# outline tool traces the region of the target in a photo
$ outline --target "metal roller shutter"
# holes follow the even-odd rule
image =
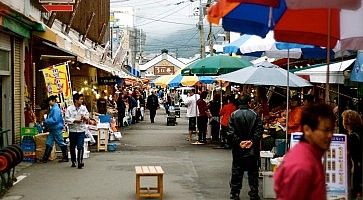
[[[11,47],[10,36],[2,33],[0,31],[0,47],[1,49],[10,51],[11,49]]]
[[[21,60],[23,56],[22,55],[22,40],[18,38],[14,38],[14,55],[13,80],[14,92],[13,96],[14,96],[13,100],[14,112],[14,142],[18,144],[21,140],[21,119],[23,115],[22,110],[23,105],[21,96],[22,96],[22,87],[21,83],[22,79],[22,64]]]

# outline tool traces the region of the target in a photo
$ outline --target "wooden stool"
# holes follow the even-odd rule
[[[138,200],[142,197],[156,198],[158,197],[162,200],[163,198],[163,176],[164,172],[161,166],[135,166],[136,178],[136,199]],[[157,187],[141,187],[140,184],[140,180],[141,176],[156,176],[157,178]]]

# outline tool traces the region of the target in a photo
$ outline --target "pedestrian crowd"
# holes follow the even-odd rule
[[[197,94],[192,89],[183,103],[187,108],[187,117],[189,121],[189,134],[187,140],[194,144],[207,144],[207,128],[209,124],[211,143],[219,144],[221,148],[232,149],[232,169],[230,183],[230,199],[239,199],[244,172],[247,172],[250,190],[248,194],[251,200],[260,199],[259,192],[259,177],[261,143],[262,135],[266,129],[266,121],[270,118],[271,112],[265,110],[269,107],[264,99],[257,103],[248,95],[241,95],[236,98],[232,95],[228,95],[222,98],[222,104],[220,94],[215,94],[211,100],[207,101],[208,92],[204,91]],[[322,103],[315,103],[312,95],[304,95],[304,102],[296,95],[290,99],[289,120],[287,124],[281,123],[287,126],[288,135],[287,140],[288,142],[292,133],[299,132],[303,134],[299,143],[287,151],[281,164],[277,169],[274,176],[274,189],[278,199],[284,200],[289,199],[327,199],[326,178],[322,160],[325,153],[329,149],[333,134],[336,130],[339,115],[336,104],[330,105]],[[349,193],[351,200],[362,196],[362,160],[363,144],[362,140],[363,122],[359,112],[347,109],[341,113],[343,127],[347,132],[348,169],[349,185]],[[197,139],[195,143],[192,136],[197,133]],[[286,110],[280,113],[286,118]]]
[[[117,111],[119,127],[137,123],[144,120],[145,109],[150,110],[150,122],[155,123],[156,112],[160,107],[160,103],[164,106],[166,114],[170,114],[170,110],[174,107],[182,104],[187,108],[186,116],[188,120],[188,141],[193,144],[206,144],[208,140],[208,130],[210,131],[211,143],[219,145],[222,149],[231,149],[232,155],[232,164],[230,184],[230,199],[239,200],[244,172],[247,172],[250,190],[248,194],[251,200],[259,200],[259,177],[261,142],[263,133],[266,128],[266,121],[272,115],[270,111],[266,112],[268,108],[267,101],[262,97],[258,103],[247,94],[239,95],[236,99],[234,95],[221,96],[217,93],[207,102],[209,94],[206,90],[197,94],[193,88],[183,100],[180,93],[174,89],[169,92],[154,89],[148,90],[130,90],[124,89],[119,92],[116,99],[110,101],[104,92],[97,101],[98,114],[108,114],[108,106],[113,106]],[[303,104],[298,96],[293,96],[289,102],[291,110],[280,113],[286,116],[286,112],[289,112],[289,120],[287,126],[288,140],[291,133],[302,132],[302,138],[298,144],[288,150],[281,164],[277,169],[274,175],[274,188],[277,198],[282,200],[295,199],[327,199],[325,170],[322,161],[324,153],[330,148],[330,144],[337,125],[337,108],[323,103],[316,104],[311,95],[305,95]],[[62,131],[64,127],[64,123],[68,123],[71,161],[73,167],[84,168],[83,156],[86,125],[90,119],[90,115],[84,103],[84,96],[80,94],[73,94],[74,105],[68,106],[63,117],[62,111],[57,103],[57,96],[52,96],[48,98],[50,110],[43,124],[49,129],[46,147],[42,161],[47,162],[54,142],[61,148],[63,157],[59,162],[69,162],[67,144],[63,141]],[[362,196],[362,157],[363,147],[362,136],[363,124],[361,116],[358,112],[349,109],[342,112],[341,116],[343,126],[347,133],[349,180],[350,197],[354,199]],[[193,134],[197,135],[197,141],[193,142]]]

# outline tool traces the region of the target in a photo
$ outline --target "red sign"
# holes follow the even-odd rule
[[[73,11],[73,5],[42,5],[48,13],[49,12],[53,11],[60,12],[68,12]]]
[[[75,0],[39,0],[39,3],[43,4],[50,3],[65,4],[74,4],[75,2]]]

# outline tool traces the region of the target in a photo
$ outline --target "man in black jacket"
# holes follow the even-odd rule
[[[147,101],[147,109],[151,110],[150,111],[150,117],[151,123],[154,123],[154,119],[156,114],[156,111],[159,107],[158,97],[155,95],[155,91],[152,91],[152,94],[148,96]]]
[[[227,137],[232,147],[233,162],[232,163],[232,174],[230,184],[231,191],[230,195],[230,199],[239,200],[239,194],[242,187],[243,172],[248,171],[248,180],[250,189],[249,195],[251,200],[259,200],[258,187],[259,187],[258,180],[258,164],[260,148],[259,150],[261,136],[263,132],[263,126],[260,118],[253,110],[249,109],[251,104],[251,99],[248,95],[241,98],[239,109],[232,113],[229,123],[229,129],[227,133]]]

